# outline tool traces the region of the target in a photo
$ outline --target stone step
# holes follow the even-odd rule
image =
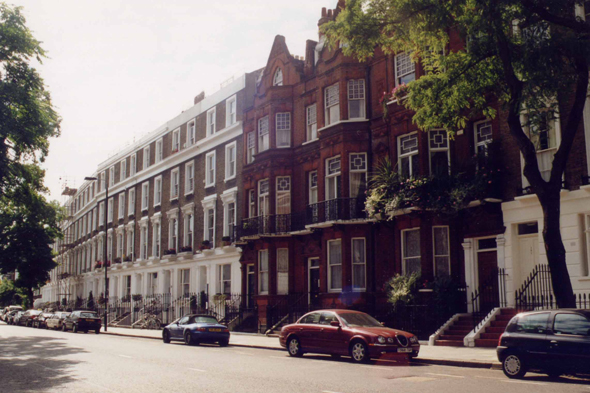
[[[450,335],[444,334],[440,336],[439,335],[439,340],[443,340],[458,341],[462,341],[464,337],[463,335]]]
[[[505,327],[487,327],[485,331],[487,333],[498,333],[500,334],[504,332],[505,331]]]
[[[462,340],[458,341],[456,340],[436,340],[435,342],[435,346],[445,346],[458,347],[462,347],[465,345],[464,344]]]
[[[491,324],[492,327],[501,327],[505,328],[507,325],[509,321],[499,321],[495,320],[497,321],[492,321]]]
[[[509,315],[513,316],[517,314],[518,313],[516,309],[502,309],[501,311],[501,315]]]
[[[497,315],[495,320],[498,321],[504,321],[509,322],[513,317],[512,315],[504,314],[500,314],[498,315]]]
[[[475,346],[478,347],[483,347],[496,348],[498,344],[498,340],[490,339],[476,339],[475,342]]]
[[[471,321],[471,322],[473,321],[473,317],[470,315],[466,315],[468,316],[461,316],[456,320],[459,321]]]
[[[502,333],[489,333],[485,332],[480,335],[480,339],[485,339],[498,340]]]
[[[451,327],[444,332],[446,334],[461,335],[461,334],[465,335],[469,333],[472,330],[474,330],[470,327],[453,327],[455,326]]]
[[[472,327],[473,325],[473,320],[472,319],[468,320],[457,321],[452,325],[455,326],[468,326]]]

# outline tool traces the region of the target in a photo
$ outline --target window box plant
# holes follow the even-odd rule
[[[231,245],[231,240],[230,236],[223,236],[221,240],[222,240],[222,242],[223,246],[227,246]]]
[[[181,248],[181,252],[192,252],[192,247],[190,246],[182,246]]]
[[[169,249],[168,249],[164,251],[164,255],[176,255],[176,249],[171,249],[173,248]]]
[[[211,244],[209,240],[203,240],[199,249],[202,251],[203,250],[207,250],[211,249]]]

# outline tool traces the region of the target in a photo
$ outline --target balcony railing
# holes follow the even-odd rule
[[[350,220],[359,220],[366,219],[367,215],[365,211],[365,197],[349,198],[341,198],[328,200],[307,206],[305,224],[308,225],[324,223],[324,222]]]
[[[261,235],[275,235],[286,234],[290,232],[300,230],[304,228],[303,221],[298,214],[295,213],[291,214],[285,214],[261,216],[245,219],[242,222],[240,234],[241,237],[247,237]]]

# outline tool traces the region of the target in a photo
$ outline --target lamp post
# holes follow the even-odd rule
[[[105,188],[105,199],[104,220],[104,224],[105,238],[103,244],[103,259],[105,287],[104,292],[105,309],[104,314],[104,330],[106,333],[108,326],[108,322],[107,318],[108,312],[108,278],[107,273],[108,269],[107,262],[107,254],[108,250],[107,246],[108,236],[107,219],[108,211],[108,184],[105,176],[105,179],[103,179]],[[84,180],[89,181],[94,181],[99,179],[96,177],[85,177]]]

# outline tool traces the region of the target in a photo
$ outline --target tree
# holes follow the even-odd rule
[[[590,56],[590,24],[584,22],[574,11],[584,9],[582,0],[348,0],[336,20],[323,26],[331,46],[341,42],[345,54],[355,56],[362,60],[372,56],[378,46],[386,53],[410,52],[414,61],[421,63],[427,74],[407,85],[407,98],[401,103],[414,112],[413,121],[423,130],[442,128],[452,135],[454,131],[464,128],[468,119],[476,113],[493,117],[497,115],[496,99],[507,113],[507,120],[511,136],[520,149],[525,163],[523,173],[538,197],[544,214],[543,236],[558,307],[576,306],[566,263],[566,255],[560,231],[560,194],[563,176],[576,132],[582,120],[588,85],[588,67]],[[543,178],[537,160],[537,150],[548,124],[558,117],[562,120],[561,142],[554,156],[549,178]],[[458,34],[468,43],[464,50],[450,52],[446,50],[452,34]]]
[[[11,305],[17,305],[21,304],[22,300],[20,295],[14,285],[14,281],[7,279],[3,279],[5,280],[0,281],[0,307],[3,307]]]
[[[59,117],[52,107],[50,95],[45,89],[42,79],[30,63],[34,58],[40,63],[45,53],[26,25],[20,8],[12,8],[0,2],[0,272],[5,273],[17,271],[16,288],[22,288],[31,305],[33,289],[43,285],[49,277],[48,273],[54,266],[52,251],[50,246],[61,234],[58,224],[61,218],[61,211],[57,203],[48,203],[43,194],[47,191],[43,185],[44,172],[39,166],[48,153],[49,138],[59,136]]]

